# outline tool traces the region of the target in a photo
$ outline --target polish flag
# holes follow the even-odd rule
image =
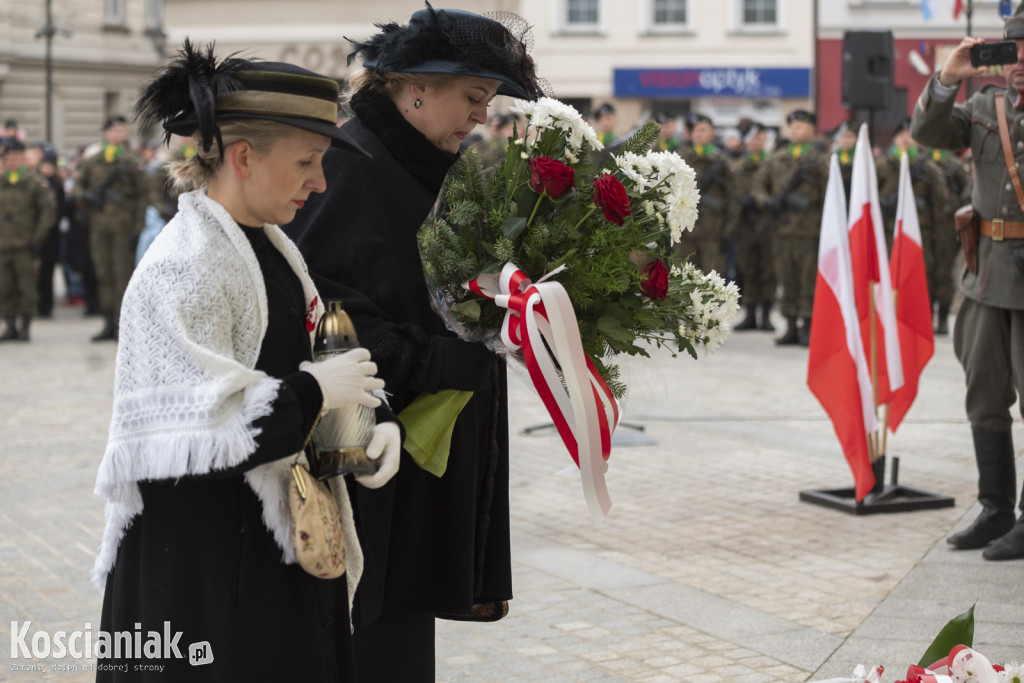
[[[866,124],[862,124],[855,150],[852,173],[848,230],[853,276],[854,292],[864,349],[870,367],[872,361],[870,312],[874,308],[875,328],[876,404],[880,405],[891,402],[892,392],[903,385],[903,375],[885,236],[879,203],[877,176]]]
[[[819,245],[818,266],[809,350],[807,384],[829,416],[854,478],[856,498],[860,502],[875,484],[868,448],[868,433],[878,430],[867,363],[863,348],[853,286],[853,275],[850,248],[847,238],[845,192],[837,158],[833,153],[823,210]]]
[[[934,337],[932,325],[931,304],[928,292],[920,228],[909,170],[908,156],[904,153],[901,159],[899,195],[891,263],[892,288],[896,293],[896,316],[902,363],[905,374],[903,386],[893,392],[889,417],[891,430],[895,432],[916,396],[919,379],[924,367],[934,352]]]
[[[962,0],[954,0],[953,7],[953,18],[957,19],[962,11],[963,7],[963,3]]]

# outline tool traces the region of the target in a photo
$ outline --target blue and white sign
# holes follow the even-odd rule
[[[809,97],[811,90],[811,70],[807,68],[795,68],[712,67],[708,68],[670,68],[614,69],[614,97],[740,97],[744,98]]]

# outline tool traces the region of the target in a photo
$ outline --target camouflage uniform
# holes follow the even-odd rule
[[[944,270],[940,270],[939,254],[952,251],[955,258],[956,241],[951,219],[948,225],[942,222],[948,213],[950,201],[945,180],[935,163],[925,154],[917,149],[911,147],[908,151],[912,187],[915,199],[921,234],[929,296],[933,306],[937,303],[945,305],[947,313],[949,304],[952,300],[953,288],[951,270],[953,262],[947,259]],[[894,233],[894,221],[898,198],[900,167],[900,150],[894,148],[876,164],[885,233],[890,252]]]
[[[683,257],[689,257],[693,263],[706,272],[714,270],[721,275],[725,273],[726,263],[726,248],[739,217],[739,207],[728,156],[712,144],[699,147],[694,146],[682,151],[681,156],[695,171],[698,185],[701,189],[697,220],[692,231],[684,234],[681,240],[675,245],[676,253]]]
[[[825,190],[827,185],[828,161],[825,153],[809,142],[801,145],[791,145],[778,149],[762,166],[755,175],[752,192],[759,205],[768,209],[777,208],[782,211],[771,223],[774,262],[776,277],[782,289],[780,311],[786,318],[789,326],[786,337],[795,326],[796,319],[802,319],[801,343],[808,341],[810,319],[813,311],[814,291],[817,273],[817,250]],[[803,168],[803,180],[787,196],[782,196],[799,168]]]
[[[837,149],[836,154],[839,165],[846,198],[848,203],[852,185],[852,177],[854,149],[847,150]]]
[[[113,155],[104,150],[82,163],[74,189],[74,198],[87,215],[90,234],[90,249],[98,281],[100,306],[108,321],[116,325],[120,310],[121,300],[134,266],[135,242],[144,225],[146,207],[150,197],[150,186],[134,155],[120,147]],[[94,202],[106,183],[106,187],[101,208]],[[107,182],[114,172],[119,174],[112,184]]]
[[[936,269],[936,289],[932,300],[938,304],[938,317],[935,331],[939,334],[948,334],[947,319],[956,289],[956,279],[955,264],[959,248],[955,237],[954,218],[955,211],[962,206],[971,204],[972,181],[970,176],[959,157],[946,150],[933,149],[929,151],[929,156],[938,166],[946,183],[949,201],[946,209],[937,220],[935,247]]]
[[[34,173],[19,170],[0,176],[0,314],[7,324],[2,339],[28,339],[28,326],[35,309],[37,296],[37,266],[34,254],[44,242],[51,226],[56,222],[56,200],[44,180]],[[15,328],[15,317],[20,318],[20,329]]]
[[[979,548],[996,541],[982,553],[986,559],[1012,559],[1024,557],[1024,521],[1015,523],[1016,479],[1011,407],[1018,398],[1018,410],[1024,405],[1024,213],[1019,205],[1004,158],[996,110],[996,94],[1003,93],[1012,153],[1017,169],[1024,163],[1024,114],[1012,106],[1018,94],[1008,88],[988,85],[963,104],[955,104],[955,96],[934,90],[937,76],[931,78],[914,109],[911,132],[921,144],[943,149],[971,149],[974,165],[972,204],[982,224],[977,246],[977,273],[963,270],[960,281],[965,298],[959,310],[953,333],[954,349],[966,373],[966,412],[971,426],[979,475],[978,498],[983,511],[971,527],[947,539],[959,548]],[[1017,22],[1020,36],[1024,37],[1024,21],[1015,16],[1009,23]]]
[[[767,217],[751,193],[755,175],[767,159],[767,153],[763,152],[756,156],[749,154],[743,156],[733,165],[733,175],[741,213],[735,233],[737,266],[743,282],[742,296],[747,309],[747,318],[735,329],[754,329],[756,310],[760,304],[761,317],[760,328],[766,330],[773,329],[770,319],[770,311],[775,297],[776,283],[772,252],[772,240]]]

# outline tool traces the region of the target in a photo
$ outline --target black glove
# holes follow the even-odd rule
[[[756,201],[750,194],[743,196],[741,200],[741,212],[745,215],[751,215],[756,213],[758,209]]]
[[[783,197],[772,196],[765,202],[764,209],[774,216],[779,216],[784,212],[785,206],[785,201]]]
[[[87,190],[82,193],[82,202],[86,208],[94,210],[102,210],[104,206],[104,200],[101,194],[95,191]]]

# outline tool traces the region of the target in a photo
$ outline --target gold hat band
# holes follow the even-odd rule
[[[262,91],[234,91],[218,97],[216,107],[218,113],[232,113],[271,114],[323,120],[328,123],[337,124],[338,103],[314,97]]]

